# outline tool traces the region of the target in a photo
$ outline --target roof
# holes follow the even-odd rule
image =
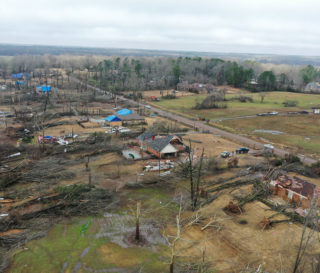
[[[316,82],[311,82],[307,84],[305,88],[306,89],[312,89],[310,90],[315,89],[320,89],[320,83]]]
[[[152,138],[147,140],[148,144],[152,149],[158,151],[156,152],[160,152],[169,144],[173,137],[172,135],[167,135],[169,136],[156,138],[153,141]]]
[[[28,73],[15,73],[17,74],[12,74],[12,77],[16,79],[22,79],[20,78],[25,77],[30,78],[30,74]]]
[[[126,109],[122,109],[118,111],[117,110],[117,115],[128,115],[132,114],[132,110]]]
[[[317,196],[317,198],[320,198],[320,188],[313,184],[307,181],[301,179],[295,176],[292,177],[287,175],[279,175],[275,180],[276,182],[284,188],[286,188],[309,199],[311,199],[315,196]]]
[[[315,105],[317,106],[313,106],[312,109],[320,109],[320,105]]]
[[[124,121],[137,120],[144,120],[145,118],[135,113],[131,113],[133,114],[125,115],[121,115],[121,117],[119,117],[120,119]]]
[[[122,120],[118,117],[114,115],[109,115],[111,116],[106,117],[104,120],[109,122],[114,121],[120,121]]]
[[[156,135],[154,132],[145,132],[143,133],[136,138],[140,141],[141,141],[151,138]]]

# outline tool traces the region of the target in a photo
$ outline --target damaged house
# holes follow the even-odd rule
[[[179,152],[183,152],[186,148],[183,143],[182,138],[178,135],[161,135],[150,132],[146,132],[138,136],[137,140],[141,149],[148,152],[158,158],[176,157]]]
[[[274,194],[280,196],[283,200],[291,202],[296,204],[304,209],[310,208],[311,202],[315,198],[318,207],[320,204],[320,188],[313,184],[307,181],[301,179],[295,176],[292,177],[284,174],[282,174],[275,179],[271,180],[270,184],[270,188]]]

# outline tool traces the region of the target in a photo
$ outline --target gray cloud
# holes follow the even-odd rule
[[[32,0],[0,0],[0,24],[1,42],[8,43],[91,46],[108,47],[207,51],[269,53],[313,55],[320,55],[320,18],[318,14],[320,7],[320,1],[314,0],[196,0],[153,0],[104,0],[63,0],[48,1]]]

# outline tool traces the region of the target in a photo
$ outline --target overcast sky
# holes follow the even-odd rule
[[[49,1],[37,0],[0,0],[0,43],[85,46],[175,50],[207,51],[216,52],[271,53],[283,54],[320,55],[320,0],[314,0],[143,0],[53,0]]]

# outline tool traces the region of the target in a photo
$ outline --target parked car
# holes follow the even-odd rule
[[[274,111],[272,111],[267,113],[270,115],[278,115],[278,112]]]
[[[230,153],[226,151],[223,152],[219,155],[223,158],[228,158],[230,155]]]
[[[305,110],[303,110],[298,113],[302,114],[309,114],[309,111]]]
[[[267,149],[273,150],[274,148],[274,146],[270,144],[266,144],[265,143],[264,148]]]
[[[151,106],[150,105],[146,105],[145,108],[151,109]]]
[[[247,147],[243,147],[236,149],[236,153],[239,154],[245,154],[249,152],[249,148]]]
[[[258,113],[257,116],[268,116],[270,114],[266,113]]]

